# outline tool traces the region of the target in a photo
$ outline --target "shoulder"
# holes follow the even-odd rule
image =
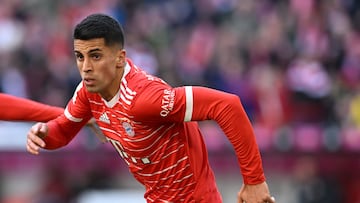
[[[159,89],[170,88],[172,87],[159,77],[149,74],[134,64],[130,61],[128,61],[128,62],[130,69],[126,75],[123,79],[122,84],[124,87],[129,89],[134,92],[144,94],[150,94],[152,93],[148,91],[149,87],[153,92],[155,89]]]

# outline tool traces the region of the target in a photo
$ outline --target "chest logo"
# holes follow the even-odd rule
[[[99,118],[100,121],[105,123],[110,124],[110,120],[105,111]]]

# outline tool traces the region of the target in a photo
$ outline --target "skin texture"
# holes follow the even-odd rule
[[[88,91],[95,93],[99,93],[105,100],[110,101],[116,94],[119,90],[121,79],[124,73],[124,67],[126,63],[126,51],[119,46],[116,45],[106,46],[104,39],[100,38],[88,40],[74,40],[74,54],[75,52],[77,66],[83,80]],[[266,182],[254,185],[248,185],[244,184],[241,188],[237,196],[238,198],[238,203],[275,203],[275,199],[271,197],[268,186]],[[49,129],[45,123],[36,123],[30,130],[28,134],[27,149],[31,154],[39,154],[39,150],[45,146],[45,142],[41,139],[47,135]]]
[[[99,93],[104,99],[108,101],[112,99],[118,91],[124,70],[126,52],[118,46],[114,45],[109,47],[105,45],[104,39],[100,38],[89,40],[74,40],[74,49],[76,60],[77,66],[82,78],[85,82],[85,86],[89,92]]]
[[[238,194],[238,203],[265,203],[263,202],[270,203],[275,203],[275,198],[270,196],[270,195],[267,183],[265,182],[263,182],[263,183],[255,185],[246,185],[244,184],[241,188]]]

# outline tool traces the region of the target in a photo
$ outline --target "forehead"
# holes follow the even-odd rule
[[[85,40],[75,39],[74,42],[74,51],[77,52],[83,52],[81,53],[88,52],[94,50],[101,50],[105,49],[105,40],[102,38],[94,38],[96,39]]]

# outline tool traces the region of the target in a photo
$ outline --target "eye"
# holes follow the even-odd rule
[[[101,55],[96,53],[94,54],[92,54],[91,57],[92,58],[95,60],[100,60],[101,59]]]
[[[76,60],[81,61],[83,61],[84,57],[83,55],[79,53],[75,53]]]

